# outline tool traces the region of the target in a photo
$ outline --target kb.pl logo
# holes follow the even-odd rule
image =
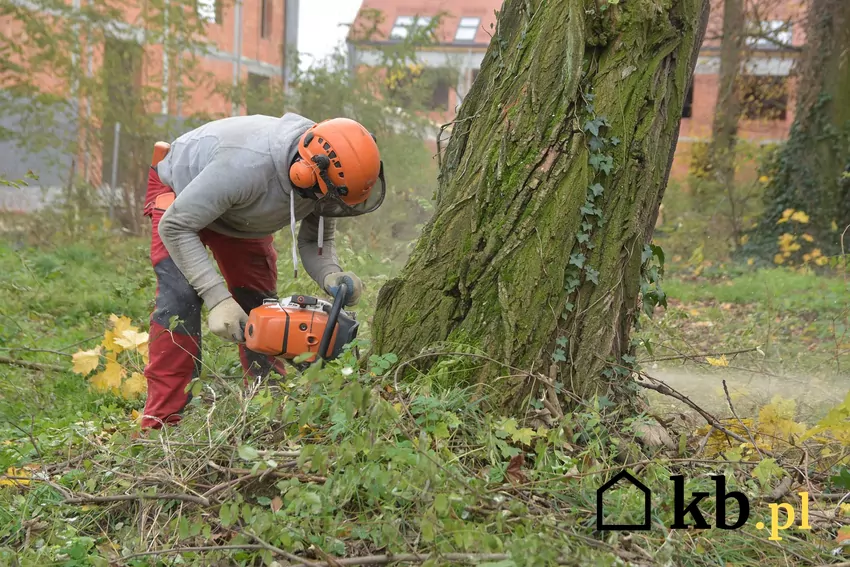
[[[651,529],[652,492],[648,488],[628,472],[622,471],[597,490],[597,529],[601,531],[647,531]],[[603,497],[606,492],[613,490],[616,484],[625,479],[644,494],[644,521],[639,524],[621,524],[605,525],[604,520]],[[709,477],[715,482],[716,512],[716,528],[728,530],[739,529],[747,523],[750,515],[750,503],[746,495],[738,491],[726,492],[726,478],[722,475],[713,475]],[[695,492],[691,494],[691,501],[686,504],[685,488],[685,476],[675,475],[670,477],[674,484],[674,521],[668,528],[675,529],[710,529],[711,525],[705,519],[699,507],[701,501],[711,495],[707,492]],[[796,517],[796,512],[793,506],[787,503],[771,504],[769,506],[771,513],[770,532],[769,541],[782,541],[778,533],[793,527]],[[808,492],[800,492],[800,529],[811,529],[808,520]],[[732,524],[727,522],[727,504],[730,499],[738,503],[738,516]],[[780,524],[779,510],[785,511],[785,522]],[[764,522],[758,522],[755,526],[758,530],[765,529]],[[686,524],[686,518],[690,514],[694,524]]]

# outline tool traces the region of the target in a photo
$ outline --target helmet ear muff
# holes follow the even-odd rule
[[[313,187],[317,184],[318,180],[313,167],[303,160],[297,160],[290,168],[289,174],[290,180],[296,187],[303,189],[309,189]]]

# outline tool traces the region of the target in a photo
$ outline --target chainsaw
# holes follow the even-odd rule
[[[244,331],[247,348],[252,351],[285,359],[296,367],[302,370],[319,358],[332,361],[341,354],[344,347],[356,338],[359,325],[355,314],[342,309],[348,286],[344,283],[339,285],[333,303],[305,295],[294,295],[284,300],[266,299],[262,305],[251,310]],[[305,358],[308,353],[313,353]]]

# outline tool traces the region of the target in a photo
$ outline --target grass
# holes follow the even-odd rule
[[[602,400],[591,401],[557,423],[519,423],[482,409],[480,393],[437,385],[395,383],[395,357],[373,358],[360,370],[351,352],[328,367],[291,375],[281,384],[263,383],[246,392],[230,376],[239,371],[235,349],[211,337],[203,345],[208,374],[181,427],[138,439],[131,416],[144,403],[93,392],[78,374],[0,364],[0,467],[23,480],[3,479],[0,489],[0,564],[9,565],[105,566],[326,564],[327,558],[395,554],[435,554],[427,565],[468,564],[449,554],[476,554],[478,564],[494,567],[569,565],[683,565],[825,564],[836,561],[836,501],[816,497],[810,504],[812,531],[790,528],[777,543],[756,522],[772,525],[767,497],[808,451],[806,473],[816,492],[839,492],[844,484],[830,479],[844,450],[839,443],[797,444],[769,441],[777,460],[761,459],[753,448],[715,454],[694,421],[674,425],[681,434],[675,449],[657,450],[644,442],[646,416],[624,418]],[[32,247],[0,243],[0,355],[71,368],[70,352],[93,346],[101,339],[110,314],[124,315],[145,330],[155,287],[144,240],[116,238],[97,232],[72,244]],[[753,344],[773,324],[764,312],[803,322],[808,305],[818,325],[824,314],[840,316],[842,281],[772,270],[701,279],[671,278],[665,288],[678,302],[644,328],[660,356],[679,348],[721,348]],[[651,532],[596,531],[596,490],[626,466],[653,491]],[[686,501],[699,489],[712,494],[699,504],[705,519],[714,525],[717,501],[710,472],[727,476],[727,492],[740,489],[750,499],[750,518],[740,530],[674,530],[673,473],[686,475]],[[342,244],[343,265],[363,276],[368,289],[358,310],[364,347],[369,335],[368,322],[380,284],[396,269],[367,256],[358,257]],[[641,522],[644,503],[636,491],[622,490],[605,497],[606,523]],[[280,293],[317,292],[305,277],[294,282],[281,254]],[[768,349],[776,364],[794,357],[801,347],[778,333]],[[675,342],[695,338],[700,321],[715,324],[698,345]],[[92,502],[89,497],[133,495],[125,501]],[[818,338],[815,355],[827,355],[828,338]],[[739,508],[729,499],[727,521],[733,521]],[[793,428],[785,417],[770,422]],[[161,494],[180,494],[189,499],[163,498]]]

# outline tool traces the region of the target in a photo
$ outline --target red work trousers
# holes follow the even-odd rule
[[[144,370],[147,383],[147,399],[141,425],[143,429],[159,428],[164,424],[175,424],[180,421],[182,412],[191,399],[191,394],[184,391],[191,380],[199,375],[201,364],[201,314],[202,300],[176,265],[163,244],[158,233],[159,222],[165,210],[155,205],[156,197],[173,191],[161,181],[154,167],[150,168],[144,214],[152,219],[150,258],[157,279],[156,304],[150,319],[149,361]],[[233,297],[246,312],[262,304],[264,299],[276,297],[277,273],[277,256],[271,235],[261,239],[244,239],[229,237],[204,228],[199,234],[200,239],[211,251]],[[285,375],[285,367],[281,361],[248,350],[243,343],[239,347],[241,365],[246,374],[254,377],[265,376],[273,369],[280,375]],[[177,324],[169,331],[175,316]]]

